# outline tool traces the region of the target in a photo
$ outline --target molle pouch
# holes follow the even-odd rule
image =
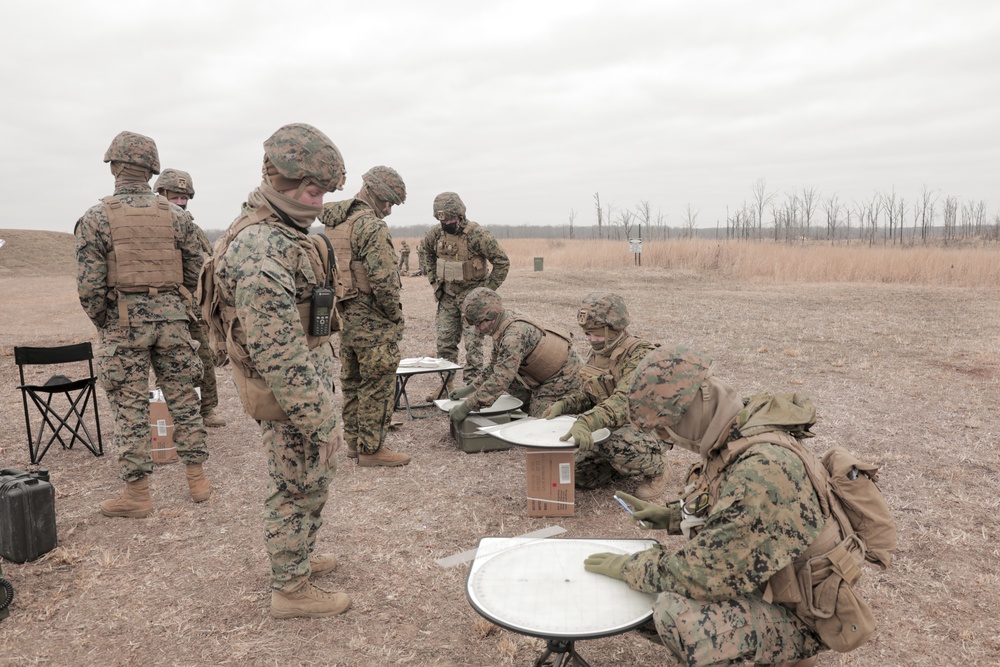
[[[840,652],[848,652],[864,644],[874,632],[876,624],[869,606],[857,593],[853,586],[861,578],[864,549],[855,536],[850,536],[828,553],[810,559],[799,573],[799,585],[804,598],[800,617],[813,627],[822,640],[830,649]]]
[[[467,261],[462,262],[463,278],[465,281],[476,280],[485,277],[486,273],[486,262],[484,258],[480,257],[474,257]]]

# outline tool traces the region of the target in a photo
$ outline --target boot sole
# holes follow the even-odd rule
[[[147,510],[137,510],[122,512],[110,512],[101,508],[100,511],[103,516],[111,518],[148,518],[153,513],[153,509]]]
[[[357,465],[360,467],[401,467],[407,465],[410,461],[410,460],[398,462],[384,462],[364,461],[359,458]]]
[[[300,610],[277,610],[272,607],[270,613],[273,618],[279,619],[298,618],[296,617],[309,618],[321,618],[330,617],[342,614],[350,609],[351,605],[349,602],[346,606],[341,609],[319,612]]]

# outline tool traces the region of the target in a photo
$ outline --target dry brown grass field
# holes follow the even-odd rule
[[[639,268],[621,243],[502,240],[515,265],[501,292],[510,307],[571,329],[579,299],[593,289],[611,289],[627,296],[636,333],[662,343],[700,347],[716,359],[716,372],[748,394],[759,390],[796,391],[811,395],[821,410],[815,438],[807,442],[817,453],[840,443],[882,467],[882,486],[898,522],[900,543],[892,569],[867,569],[862,585],[880,624],[871,642],[851,654],[822,654],[819,666],[1000,666],[1000,523],[1000,463],[996,412],[1000,399],[1000,305],[996,296],[996,250],[806,248],[767,244],[677,243],[674,252],[649,245]],[[434,560],[473,549],[482,536],[512,536],[560,525],[566,537],[647,537],[627,521],[608,490],[578,492],[574,518],[527,518],[524,451],[520,449],[469,455],[455,448],[444,413],[425,410],[390,433],[388,445],[413,455],[413,464],[401,469],[359,469],[341,455],[318,545],[339,555],[342,564],[321,583],[351,593],[355,606],[334,619],[275,621],[268,616],[267,563],[261,535],[266,463],[256,424],[243,414],[226,369],[219,369],[221,409],[230,426],[209,431],[208,471],[217,491],[206,504],[191,504],[179,465],[161,466],[153,476],[154,514],[146,520],[105,519],[96,504],[119,490],[110,410],[100,395],[107,455],[98,459],[82,448],[50,450],[44,459],[57,493],[58,548],[32,563],[3,565],[17,592],[10,618],[0,622],[0,665],[444,665],[531,665],[544,642],[496,628],[480,618],[465,599],[466,564],[444,570]],[[76,300],[70,235],[0,231],[0,365],[0,467],[29,468],[13,345],[92,341],[94,332]],[[404,356],[433,355],[433,298],[424,277],[405,277],[403,295],[407,329],[401,348]],[[668,665],[664,649],[628,633],[577,643],[578,651],[593,665]],[[677,450],[668,456],[676,488],[692,456]],[[532,271],[534,257],[544,257],[544,271]],[[669,546],[681,546],[682,538],[662,537]]]

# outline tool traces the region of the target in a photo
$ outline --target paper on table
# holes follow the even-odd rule
[[[408,358],[402,359],[399,363],[399,367],[410,368],[437,368],[447,363],[447,360],[438,358],[428,357],[420,357],[418,358]]]

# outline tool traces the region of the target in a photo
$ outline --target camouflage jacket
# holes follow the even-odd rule
[[[372,293],[360,292],[356,297],[344,302],[342,329],[340,333],[341,344],[356,347],[369,347],[400,341],[403,332],[404,321],[400,299],[400,280],[397,268],[398,262],[386,222],[372,213],[362,215],[353,223],[353,232],[350,239],[352,260],[362,262]],[[336,228],[359,210],[371,211],[370,206],[359,198],[325,204],[321,220],[326,227]],[[339,271],[349,270],[346,259],[338,257]]]
[[[470,255],[485,257],[491,266],[490,272],[480,280],[468,281],[454,287],[455,295],[460,302],[472,289],[482,286],[495,290],[504,282],[509,271],[510,262],[505,252],[491,233],[480,225],[473,223],[467,237],[469,251]],[[437,269],[437,250],[439,241],[444,232],[440,225],[436,225],[427,232],[418,249],[421,269],[425,271],[431,285],[436,287],[438,282]],[[468,225],[470,220],[461,224]]]
[[[88,317],[99,329],[118,321],[117,314],[119,293],[107,285],[107,257],[113,246],[105,204],[101,202],[88,210],[75,225],[77,265],[77,283],[79,300]],[[161,292],[155,295],[144,293],[125,293],[129,322],[179,321],[189,319],[189,304],[179,292]],[[183,268],[183,285],[192,294],[195,290],[203,262],[202,248],[192,218],[177,206],[170,205],[176,246],[181,251]],[[156,206],[157,197],[148,185],[129,185],[117,188],[114,193],[125,205],[141,208]]]
[[[655,349],[653,344],[641,339],[634,347],[617,359],[617,363],[606,370],[614,383],[614,390],[608,398],[595,405],[592,398],[582,389],[563,398],[565,414],[578,414],[592,431],[605,428],[613,429],[628,425],[628,393],[636,367],[647,353]],[[587,362],[597,357],[608,358],[617,348],[598,352],[592,350]]]
[[[668,591],[696,600],[717,601],[760,593],[771,577],[791,563],[817,539],[825,523],[820,503],[801,459],[787,448],[765,442],[753,445],[724,469],[718,500],[708,511],[705,525],[687,545],[674,552],[658,545],[630,557],[624,566],[623,577],[632,589],[654,593]],[[676,501],[668,506],[674,516],[669,533],[680,534],[680,504]]]
[[[333,383],[335,372],[333,352],[328,343],[309,350],[297,304],[309,302],[318,279],[304,249],[312,245],[306,234],[285,224],[272,214],[260,224],[250,225],[237,234],[223,255],[216,257],[215,288],[226,305],[233,307],[246,335],[248,352],[254,366],[268,385],[282,409],[303,436],[319,446],[329,443],[338,422]]]
[[[500,341],[493,344],[493,363],[486,376],[471,395],[465,401],[470,410],[475,411],[484,406],[492,405],[517,379],[519,370],[522,364],[540,342],[544,334],[542,330],[527,322],[519,320],[511,324],[504,332]],[[571,347],[563,368],[544,382],[542,386],[561,380],[567,373],[576,371],[582,363]],[[514,317],[513,311],[505,311],[505,318]]]

